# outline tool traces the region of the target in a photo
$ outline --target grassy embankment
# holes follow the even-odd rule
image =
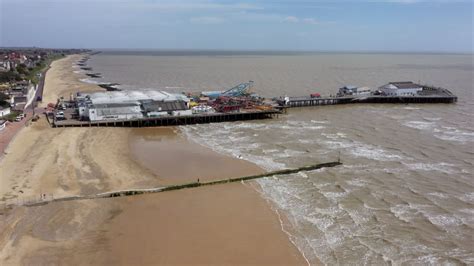
[[[44,60],[42,60],[36,64],[36,65],[33,69],[29,70],[29,72],[25,79],[30,81],[35,84],[39,84],[39,80],[38,73],[44,72],[50,65],[53,61],[54,61],[62,58],[66,56],[63,54],[53,54],[49,56]]]

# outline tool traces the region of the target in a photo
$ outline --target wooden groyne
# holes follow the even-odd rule
[[[86,73],[86,75],[92,78],[100,78],[102,77],[101,74],[102,73]]]
[[[169,191],[195,187],[221,184],[234,182],[238,182],[268,177],[283,175],[287,175],[296,173],[304,171],[310,171],[324,168],[328,168],[337,166],[343,164],[339,161],[335,162],[332,162],[313,165],[292,169],[286,169],[277,171],[269,172],[263,174],[234,178],[224,179],[212,181],[204,182],[197,182],[186,184],[173,186],[169,186],[161,189],[161,191]],[[115,196],[114,194],[110,196]]]
[[[204,114],[200,115],[198,114],[183,116],[171,116],[155,117],[131,119],[91,121],[81,121],[72,119],[57,121],[52,121],[51,124],[54,127],[145,127],[168,126],[174,126],[194,124],[213,123],[233,121],[255,120],[264,119],[269,119],[278,116],[282,112],[278,110],[266,110],[266,111],[223,113]]]
[[[108,91],[120,91],[120,89],[116,87],[121,84],[117,83],[104,83],[102,84],[98,84],[98,86],[102,88],[107,90]]]
[[[339,161],[310,165],[297,168],[280,170],[256,175],[232,178],[203,182],[194,182],[176,185],[167,186],[154,188],[136,189],[124,190],[100,193],[98,194],[83,196],[71,196],[59,198],[53,198],[49,200],[42,200],[32,201],[22,204],[25,206],[31,207],[44,205],[53,202],[80,200],[91,199],[106,198],[130,196],[152,193],[159,193],[168,191],[172,191],[190,188],[195,188],[203,186],[208,186],[222,184],[252,180],[266,177],[270,177],[293,174],[304,171],[311,171],[326,168],[336,167],[343,164]]]

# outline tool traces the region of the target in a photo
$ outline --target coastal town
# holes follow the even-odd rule
[[[18,48],[2,48],[0,51],[0,132],[1,136],[0,147],[0,152],[3,152],[7,145],[16,133],[29,121],[35,121],[40,118],[41,110],[37,110],[37,103],[42,101],[42,97],[45,73],[48,69],[51,62],[70,54],[85,52],[85,50],[71,49],[66,49]]]

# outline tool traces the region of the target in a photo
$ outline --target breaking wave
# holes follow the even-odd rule
[[[435,122],[417,121],[409,121],[402,124],[408,127],[418,129],[427,132],[431,133],[437,138],[443,140],[459,142],[465,143],[466,142],[474,142],[474,130],[468,129],[470,130],[462,130],[452,126],[444,126],[440,125]]]
[[[402,254],[410,254],[414,246],[433,252],[428,246],[422,246],[415,238],[409,243],[398,243],[396,237],[385,244],[383,249],[364,237],[383,224],[377,219],[389,219],[392,223],[383,222],[384,226],[395,227],[414,226],[420,218],[443,231],[436,232],[452,232],[470,220],[465,213],[455,214],[442,212],[436,204],[450,198],[449,194],[441,190],[424,194],[407,187],[403,193],[398,192],[400,184],[394,181],[399,177],[410,176],[411,171],[420,174],[432,172],[451,175],[460,173],[459,166],[451,163],[416,162],[413,158],[394,150],[350,139],[349,135],[342,131],[335,131],[327,121],[309,121],[249,122],[225,123],[180,127],[181,131],[190,139],[223,154],[250,161],[268,171],[301,165],[310,158],[316,156],[327,156],[328,151],[342,151],[348,159],[342,167],[302,173],[274,178],[264,178],[257,181],[264,196],[287,215],[291,228],[284,229],[298,248],[309,261],[320,261],[325,264],[343,264],[349,262],[337,254],[343,251],[357,258],[364,254],[364,260],[377,264],[386,262],[399,263],[404,261]],[[430,205],[413,203],[407,195],[428,199]],[[386,174],[393,174],[397,177],[387,182],[377,177]],[[427,128],[433,125],[429,123],[413,124],[421,128]],[[420,263],[428,258],[411,258],[411,262]],[[352,158],[364,161],[357,163],[351,163]],[[372,178],[367,176],[368,168],[373,174]],[[347,244],[352,247],[354,251],[347,251]],[[462,199],[471,200],[471,194]],[[401,178],[399,182],[407,182]]]

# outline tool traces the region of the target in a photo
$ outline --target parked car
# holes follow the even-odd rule
[[[66,119],[64,113],[65,112],[60,111],[58,112],[57,112],[55,116],[56,120],[64,120]]]

